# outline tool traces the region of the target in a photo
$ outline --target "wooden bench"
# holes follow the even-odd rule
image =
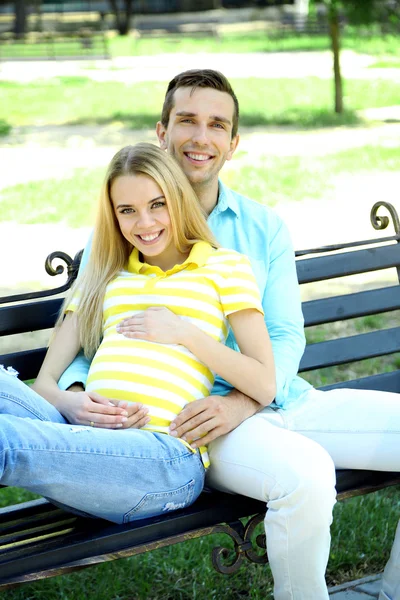
[[[252,545],[251,539],[256,526],[262,522],[266,506],[261,502],[244,497],[216,492],[204,491],[196,502],[190,507],[165,516],[119,525],[100,520],[81,518],[64,511],[41,499],[0,509],[0,588],[69,572],[98,563],[134,555],[213,533],[226,533],[234,540],[235,558],[226,565],[224,548],[213,549],[213,566],[221,573],[233,573],[245,559],[259,563],[266,563],[265,542],[265,536],[257,536],[257,548]],[[349,274],[364,274],[389,269],[395,273],[392,284],[381,289],[366,290],[303,302],[306,327],[339,322],[355,318],[400,310],[400,223],[393,206],[381,202],[373,206],[371,217],[375,229],[385,229],[392,218],[396,234],[381,238],[297,252],[297,266],[299,281],[303,284],[311,282],[330,282]],[[58,256],[67,264],[68,282],[55,290],[0,298],[0,336],[52,328],[62,299],[50,297],[67,290],[76,275],[81,255],[72,260],[67,255],[55,252],[47,259],[46,268],[49,273],[63,272],[63,266],[53,268],[52,263]],[[372,357],[394,355],[400,351],[400,327],[398,326],[349,336],[344,332],[338,339],[308,344],[300,368],[301,372],[350,363]],[[342,499],[371,492],[400,483],[400,473],[347,470],[337,472],[338,499]],[[22,350],[0,356],[0,364],[14,366],[25,380],[35,378],[45,353],[44,349]],[[324,389],[346,386],[361,389],[374,389],[400,392],[400,370],[393,370],[345,382],[338,382]],[[390,217],[376,215],[383,205],[389,211]],[[241,521],[242,517],[248,521],[245,526]]]

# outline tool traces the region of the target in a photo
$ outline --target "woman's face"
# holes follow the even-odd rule
[[[157,183],[149,176],[143,174],[118,176],[112,183],[110,193],[115,214],[122,234],[141,253],[148,264],[156,265],[163,269],[167,270],[180,262],[181,253],[176,250],[174,242],[171,221],[166,199]]]

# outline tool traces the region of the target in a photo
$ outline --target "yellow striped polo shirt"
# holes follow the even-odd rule
[[[208,396],[214,384],[214,373],[183,345],[156,343],[138,339],[129,339],[116,332],[116,325],[124,319],[152,307],[166,307],[184,320],[188,320],[216,340],[224,344],[229,328],[227,317],[232,313],[249,308],[263,312],[257,284],[248,258],[234,251],[225,249],[214,249],[209,243],[199,242],[194,244],[188,257],[184,262],[167,271],[140,261],[137,249],[132,250],[126,269],[120,272],[107,286],[103,306],[103,338],[91,364],[86,390],[96,392],[111,399],[140,402],[149,409],[150,422],[143,428],[168,434],[170,424],[188,402]],[[200,450],[205,467],[209,465],[206,450],[204,446]],[[67,310],[76,310],[78,293],[73,299]]]

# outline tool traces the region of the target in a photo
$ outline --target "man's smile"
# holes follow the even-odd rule
[[[184,152],[184,155],[192,161],[201,162],[205,162],[210,160],[214,158],[212,155],[203,153],[193,152]]]

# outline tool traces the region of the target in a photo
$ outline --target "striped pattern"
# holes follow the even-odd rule
[[[116,332],[116,325],[125,318],[155,306],[164,306],[182,318],[191,322],[219,342],[224,343],[229,330],[228,315],[243,309],[254,308],[262,312],[258,288],[248,258],[233,251],[222,249],[214,249],[204,241],[195,244],[187,260],[167,272],[139,261],[136,248],[132,253],[127,269],[121,272],[107,287],[104,302],[104,336],[91,365],[86,389],[114,399],[140,402],[149,408],[150,423],[145,427],[150,430],[167,433],[171,422],[188,402],[210,395],[214,380],[214,373],[183,346],[155,343],[137,339],[127,339]],[[209,463],[204,447],[200,450],[206,467]],[[78,300],[74,298],[67,310],[74,310]]]

